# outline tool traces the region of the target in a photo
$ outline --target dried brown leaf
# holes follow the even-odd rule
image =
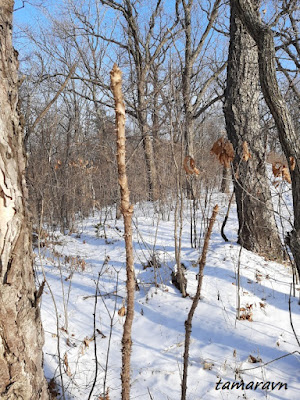
[[[245,141],[244,140],[242,147],[242,157],[244,161],[248,161],[251,157],[251,155],[249,151],[248,143]]]
[[[101,394],[98,398],[98,400],[110,400],[109,393],[109,387],[106,392],[106,394],[102,395]]]
[[[291,179],[288,167],[284,165],[283,164],[282,171],[282,178],[287,182],[291,184]]]
[[[67,353],[65,353],[64,358],[65,371],[68,376],[71,377],[72,375],[68,361]]]
[[[194,174],[199,175],[200,173],[200,172],[196,167],[195,162],[193,158],[189,156],[186,156],[184,160],[183,166],[185,171],[188,175],[192,175]]]
[[[234,150],[232,144],[227,140],[222,137],[221,137],[214,143],[211,149],[211,153],[216,155],[220,163],[221,164],[227,168],[229,168],[230,164],[233,160],[234,156]]]
[[[90,337],[92,338],[85,337],[83,341],[84,346],[87,348],[88,348],[90,343],[94,340],[94,336]]]
[[[255,357],[250,354],[248,357],[248,362],[251,363],[257,363],[262,362],[262,359],[259,357]]]
[[[290,164],[290,168],[293,172],[296,166],[296,162],[294,157],[292,156],[289,157]]]
[[[281,177],[282,165],[280,162],[276,162],[272,164],[272,170],[274,177]]]
[[[126,311],[125,306],[122,306],[118,311],[118,315],[122,317],[126,315]]]
[[[48,385],[48,389],[50,394],[50,399],[53,400],[57,399],[60,394],[59,390],[54,378],[53,378],[49,381]]]
[[[272,164],[272,170],[274,177],[278,178],[282,178],[284,180],[289,183],[291,183],[291,179],[288,167],[280,162],[276,162]]]
[[[212,370],[212,369],[214,365],[214,363],[206,362],[206,360],[203,364],[203,369],[206,370]]]

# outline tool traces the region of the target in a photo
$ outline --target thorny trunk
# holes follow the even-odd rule
[[[34,281],[32,250],[28,218],[26,211],[27,190],[24,176],[25,168],[25,159],[23,149],[23,134],[17,109],[18,93],[17,55],[12,46],[12,14],[14,2],[10,0],[0,0],[0,54],[1,58],[0,77],[0,225],[0,398],[4,400],[23,399],[27,400],[38,399],[49,399],[46,382],[43,372],[43,361],[42,348],[44,340],[37,294]]]
[[[284,99],[279,89],[276,74],[274,41],[273,34],[270,28],[262,22],[257,11],[253,6],[252,2],[248,0],[232,0],[243,23],[257,44],[259,61],[259,71],[260,81],[265,100],[273,116],[278,131],[279,139],[285,155],[289,163],[292,185],[292,189],[294,213],[294,228],[290,235],[290,246],[299,275],[300,275],[300,160],[300,139],[293,125],[292,119]],[[291,168],[291,156],[296,162],[295,168]]]
[[[274,217],[271,195],[265,168],[265,142],[260,128],[258,107],[259,99],[259,84],[257,48],[254,41],[244,28],[236,13],[235,1],[231,1],[230,41],[227,77],[227,85],[225,95],[226,99],[224,108],[228,138],[234,146],[235,156],[233,167],[234,182],[239,222],[239,243],[247,249],[274,260],[282,258],[282,247]],[[246,140],[251,156],[248,161],[243,159],[243,144]]]
[[[123,215],[124,221],[126,257],[126,264],[127,280],[126,284],[127,292],[127,306],[126,317],[123,330],[122,345],[122,371],[121,375],[122,385],[122,400],[130,400],[130,364],[132,343],[131,336],[132,325],[134,316],[134,303],[135,281],[133,250],[132,239],[132,222],[133,206],[130,204],[128,184],[126,172],[125,147],[125,107],[122,89],[122,73],[115,63],[111,73],[111,86],[115,101],[116,122],[117,144],[117,153],[118,173],[121,196],[121,212]]]

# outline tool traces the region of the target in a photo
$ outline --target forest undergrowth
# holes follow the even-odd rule
[[[135,310],[132,334],[133,347],[131,367],[131,399],[180,399],[185,335],[185,323],[197,286],[197,261],[201,253],[204,235],[213,206],[218,204],[220,210],[212,233],[205,267],[201,298],[195,312],[192,327],[187,384],[187,399],[297,399],[299,384],[299,352],[300,312],[298,303],[299,285],[293,285],[292,269],[288,261],[283,265],[271,262],[240,247],[236,242],[238,225],[235,202],[231,207],[225,230],[229,242],[224,242],[220,232],[230,196],[212,190],[209,197],[203,195],[199,200],[196,214],[197,228],[197,248],[190,248],[191,201],[184,200],[182,227],[181,262],[186,280],[187,297],[183,298],[172,282],[171,274],[176,268],[174,240],[174,207],[167,204],[158,211],[158,206],[150,202],[134,204],[133,229],[134,263],[136,275]],[[120,398],[121,341],[126,310],[125,257],[122,221],[115,218],[115,207],[110,207],[80,221],[75,232],[65,236],[57,231],[49,232],[36,250],[36,267],[39,283],[46,279],[41,308],[45,337],[45,373],[57,398],[74,399],[88,399],[92,398],[111,400]],[[282,184],[273,191],[281,192],[281,203],[276,201],[276,207],[288,220],[289,196]],[[240,386],[231,388],[233,382],[239,382]],[[284,230],[285,220],[281,219]]]

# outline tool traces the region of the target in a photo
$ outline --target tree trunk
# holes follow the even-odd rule
[[[138,110],[137,117],[143,141],[143,146],[145,158],[147,172],[148,190],[149,188],[148,199],[151,201],[155,201],[159,198],[159,194],[157,172],[154,154],[153,142],[151,137],[149,134],[149,128],[147,120],[147,108],[144,91],[146,86],[145,79],[143,76],[138,78],[139,79],[138,92]]]
[[[159,197],[158,183],[157,176],[157,172],[154,155],[153,142],[148,132],[148,128],[144,125],[141,130],[142,131],[143,145],[145,156],[146,165],[147,171],[147,177],[148,183],[149,193],[148,197],[150,201],[156,201]]]
[[[17,55],[12,46],[12,13],[15,1],[9,0],[0,0],[0,47],[1,56],[0,79],[0,208],[0,376],[0,398],[9,400],[18,399],[48,399],[47,385],[43,372],[43,361],[42,348],[44,340],[36,291],[33,272],[31,238],[26,210],[26,203],[27,193],[24,175],[25,169],[25,159],[23,149],[23,134],[17,109],[18,95]]]
[[[259,122],[259,88],[258,57],[257,48],[254,41],[244,28],[236,13],[235,1],[231,1],[230,40],[227,76],[227,85],[225,93],[226,99],[224,109],[228,137],[235,149],[235,156],[233,164],[234,182],[239,223],[238,241],[245,248],[274,260],[282,258],[282,247],[274,217],[272,201],[265,166],[265,144]],[[247,142],[251,157],[247,160],[248,156],[245,142]]]
[[[223,166],[222,174],[222,178],[220,190],[223,194],[224,193],[228,194],[230,191],[230,184],[231,178],[230,169],[225,166]]]
[[[278,132],[280,142],[287,160],[289,160],[289,165],[292,183],[292,188],[294,215],[294,228],[290,234],[289,239],[291,249],[299,275],[300,275],[300,163],[300,139],[295,129],[288,109],[285,101],[279,89],[276,75],[275,58],[275,50],[272,30],[262,22],[257,11],[253,6],[252,2],[248,0],[234,1],[237,7],[237,11],[246,28],[254,39],[258,47],[259,67],[259,71],[260,81],[265,100],[273,116]],[[295,166],[291,166],[291,159],[295,160]]]

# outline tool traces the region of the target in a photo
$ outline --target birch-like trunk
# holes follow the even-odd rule
[[[23,148],[23,133],[19,118],[18,107],[18,67],[17,54],[12,45],[12,16],[14,1],[10,0],[0,0],[0,55],[1,59],[0,76],[0,399],[5,400],[22,399],[26,400],[39,399],[49,399],[46,381],[43,372],[43,361],[42,348],[44,340],[37,295],[34,279],[31,236],[26,208],[27,192],[25,178],[25,160]]]

